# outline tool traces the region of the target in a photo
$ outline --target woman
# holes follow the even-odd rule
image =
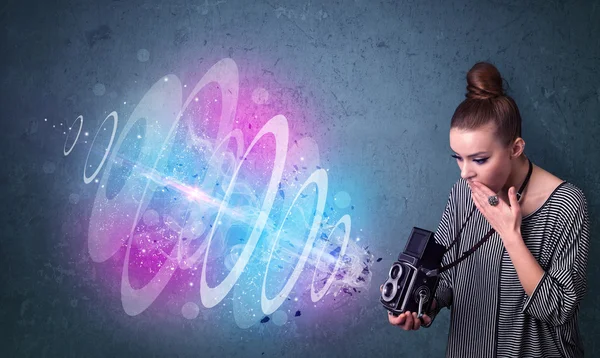
[[[490,63],[477,63],[467,74],[467,98],[458,106],[451,121],[450,144],[462,176],[453,187],[435,237],[435,241],[450,249],[444,254],[443,265],[452,263],[483,239],[483,243],[468,258],[441,274],[440,282],[430,315],[417,320],[416,313],[406,312],[397,317],[389,315],[389,322],[406,330],[417,330],[422,324],[428,328],[440,309],[447,306],[451,311],[450,333],[446,353],[447,357],[578,357],[584,354],[578,330],[578,312],[580,302],[586,290],[585,280],[589,241],[589,223],[585,196],[579,188],[532,164],[524,153],[525,142],[521,137],[521,118],[516,104],[512,98],[504,94],[501,75]]]

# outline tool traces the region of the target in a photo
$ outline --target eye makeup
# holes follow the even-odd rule
[[[483,158],[473,159],[473,161],[480,165],[485,163],[489,158],[488,156],[487,158]],[[451,156],[459,161],[463,159],[458,155],[454,154],[453,154]]]

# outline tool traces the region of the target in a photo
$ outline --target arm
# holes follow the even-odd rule
[[[431,309],[428,315],[431,319],[431,322],[427,325],[422,326],[426,328],[430,327],[438,313],[440,312],[442,308],[451,306],[453,297],[452,282],[452,278],[451,274],[452,270],[448,270],[440,274],[440,279],[438,287],[435,294],[434,301],[432,305]],[[449,252],[444,255],[444,257],[442,260],[442,265],[445,265],[451,262],[450,254]]]
[[[522,286],[528,296],[531,296],[542,278],[545,272],[533,256],[525,244],[520,233],[515,233],[513,238],[509,240],[505,240],[505,247],[509,255],[514,266]]]
[[[453,280],[453,269],[440,273],[440,280],[434,298],[431,309],[428,315],[431,319],[431,322],[427,325],[422,325],[426,328],[430,327],[438,313],[445,307],[451,307],[453,296],[452,284]],[[450,228],[451,224],[454,220],[455,211],[454,210],[455,205],[453,192],[451,192],[443,214],[435,234],[435,241],[443,246],[448,247],[452,238],[450,234],[452,231]],[[453,254],[454,250],[445,253],[442,259],[442,265],[446,265],[452,262],[455,258]]]
[[[527,294],[525,300],[522,312],[532,316],[542,321],[556,326],[566,323],[576,314],[580,302],[586,291],[586,284],[585,279],[589,245],[589,221],[585,199],[581,197],[576,202],[576,209],[568,218],[563,228],[553,256],[545,272],[536,261],[534,265],[531,260],[535,261],[526,247],[522,248],[514,247],[511,256],[521,282]]]

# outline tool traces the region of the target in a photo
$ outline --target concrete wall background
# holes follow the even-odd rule
[[[8,0],[0,9],[3,27],[1,92],[1,148],[0,199],[2,283],[0,313],[1,346],[12,356],[309,356],[365,356],[438,357],[444,354],[449,316],[444,312],[431,329],[407,333],[389,325],[378,300],[378,288],[413,226],[435,228],[450,188],[460,174],[449,153],[448,132],[451,115],[464,96],[466,71],[478,60],[496,63],[521,111],[527,152],[536,164],[582,188],[587,195],[592,223],[592,243],[588,272],[588,291],[580,315],[587,356],[600,356],[597,306],[600,247],[597,243],[600,178],[600,73],[600,1],[547,2],[525,1],[294,1],[86,1],[20,2]],[[87,254],[86,227],[96,190],[82,183],[81,174],[87,150],[74,151],[68,158],[61,155],[65,137],[46,123],[72,122],[80,113],[86,117],[86,129],[94,133],[111,110],[126,119],[151,85],[167,74],[175,74],[185,83],[197,81],[214,63],[229,56],[239,65],[241,87],[262,84],[276,97],[290,99],[276,109],[288,113],[295,138],[310,135],[318,145],[321,160],[331,171],[331,188],[352,193],[353,223],[365,232],[365,243],[380,261],[372,264],[373,284],[347,305],[335,308],[332,317],[298,323],[295,330],[265,324],[251,331],[238,329],[228,316],[216,314],[200,322],[152,311],[130,318],[122,310],[118,283],[104,285],[94,273],[102,264],[93,263]]]

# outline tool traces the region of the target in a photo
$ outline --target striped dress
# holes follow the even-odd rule
[[[521,285],[515,269],[499,235],[495,233],[473,254],[461,263],[442,274],[436,297],[439,306],[431,314],[432,319],[445,306],[451,310],[450,330],[446,352],[446,357],[583,357],[583,347],[578,328],[578,314],[580,302],[586,291],[585,279],[589,242],[589,222],[586,199],[582,191],[571,183],[562,182],[540,208],[523,218],[521,230],[524,242],[545,272],[531,296],[527,295]],[[437,242],[447,247],[458,233],[473,205],[469,187],[465,180],[459,179],[452,189],[435,237]],[[443,264],[449,264],[480,240],[492,228],[477,208],[464,228],[459,242],[443,257]]]

